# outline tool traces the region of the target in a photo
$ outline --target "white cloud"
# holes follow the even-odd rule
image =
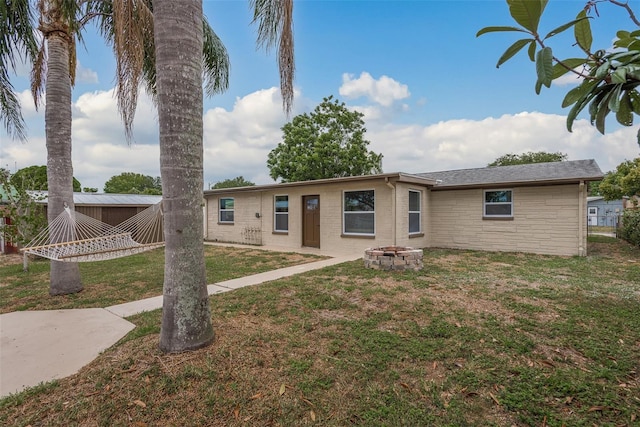
[[[479,120],[452,120],[427,126],[389,124],[371,127],[365,136],[371,141],[370,150],[383,153],[383,169],[387,172],[400,171],[414,173],[454,169],[483,167],[500,156],[509,153],[521,153],[529,151],[566,152],[570,160],[595,159],[605,173],[627,158],[633,158],[639,155],[635,137],[636,129],[624,128],[613,131],[604,136],[599,134],[586,120],[576,120],[573,133],[566,132],[564,116],[525,112],[517,114]]]
[[[76,83],[80,83],[97,84],[99,83],[98,74],[93,70],[89,68],[86,68],[78,61],[76,68]]]
[[[388,115],[376,115],[379,107],[350,107],[364,112],[367,121],[365,138],[371,141],[369,149],[384,154],[383,167],[386,172],[400,171],[414,173],[453,169],[482,167],[504,154],[531,151],[565,152],[571,160],[594,158],[604,172],[614,169],[620,162],[640,156],[636,138],[636,128],[613,128],[603,137],[585,120],[575,121],[573,133],[566,132],[564,116],[531,112],[525,112],[480,120],[451,120],[430,125],[393,123]],[[110,177],[128,171],[159,177],[159,150],[156,112],[147,96],[141,95],[134,128],[136,143],[129,146],[126,142],[112,91],[83,93],[74,104],[73,149],[74,174],[85,187],[102,187]],[[266,165],[268,153],[282,140],[281,128],[288,120],[284,115],[278,89],[272,88],[258,91],[237,99],[232,109],[212,108],[204,113],[204,173],[205,185],[241,175],[258,184],[271,183]],[[30,140],[24,144],[10,141],[0,133],[0,166],[13,170],[37,164],[47,164],[44,131],[39,129],[44,121],[41,113],[28,110]],[[300,104],[313,105],[296,90],[296,108],[291,117],[302,112]],[[27,97],[27,92],[19,94]]]
[[[282,109],[282,102],[278,88],[271,88],[258,91],[237,99],[232,110],[228,111],[222,108],[209,109],[204,115],[204,148],[205,184],[213,184],[218,181],[242,175],[246,179],[258,183],[272,182],[268,175],[266,164],[268,153],[281,141],[282,135],[280,128],[288,121]],[[299,98],[300,94],[297,90],[294,97]]]
[[[558,86],[562,86],[577,85],[582,83],[583,79],[575,73],[571,72],[567,72],[567,73],[557,79],[553,80],[552,84]],[[583,72],[582,68],[578,68],[574,70],[577,72]]]
[[[365,97],[372,101],[385,107],[390,107],[395,101],[407,98],[411,95],[406,84],[402,84],[391,78],[384,75],[376,80],[367,72],[362,72],[359,77],[355,78],[353,74],[344,73],[342,77],[342,85],[339,89],[340,95],[350,99]]]

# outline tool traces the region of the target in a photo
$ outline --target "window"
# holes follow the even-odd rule
[[[275,196],[274,201],[274,231],[284,232],[288,231],[288,215],[289,211],[288,202],[288,195],[282,195],[280,196]]]
[[[413,190],[409,190],[409,230],[409,234],[416,234],[421,232],[421,192]]]
[[[364,191],[344,191],[343,221],[343,231],[345,234],[366,235],[375,235],[375,199],[374,190],[366,190]]]
[[[219,201],[219,222],[224,223],[234,223],[234,198],[221,198]]]
[[[495,218],[513,218],[513,211],[512,190],[484,190],[484,217]]]

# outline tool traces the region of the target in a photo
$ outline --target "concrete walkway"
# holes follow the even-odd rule
[[[14,312],[0,315],[0,398],[39,384],[74,374],[97,357],[100,353],[114,344],[136,326],[123,318],[146,311],[162,308],[162,296],[102,308]],[[217,294],[248,286],[254,285],[361,258],[361,253],[341,256],[230,280],[207,286],[209,295]]]

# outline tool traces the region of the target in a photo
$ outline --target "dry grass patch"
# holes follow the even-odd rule
[[[0,401],[0,422],[9,425],[135,425],[285,426],[312,425],[337,426],[551,426],[636,425],[640,416],[640,324],[637,295],[624,298],[601,279],[615,274],[622,286],[639,292],[639,263],[620,263],[616,255],[594,255],[587,259],[460,251],[426,250],[423,272],[383,272],[364,269],[361,260],[211,297],[212,317],[217,336],[213,346],[180,355],[164,355],[157,351],[159,311],[131,319],[139,326],[121,343],[106,352],[74,377]],[[621,250],[626,259],[640,260],[640,252]]]

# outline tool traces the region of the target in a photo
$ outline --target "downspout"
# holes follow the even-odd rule
[[[584,204],[585,196],[584,194],[585,190],[585,182],[580,180],[579,189],[579,210],[578,214],[579,218],[579,231],[578,235],[579,241],[579,256],[586,256],[585,239],[584,233],[585,219],[586,212]]]
[[[263,228],[264,224],[263,214],[261,213],[265,211],[265,206],[263,205],[264,201],[263,199],[264,193],[263,191],[260,191],[260,210],[259,214],[260,224],[259,228],[260,230],[260,246],[264,245],[264,237],[265,233]],[[272,208],[275,209],[275,206]]]
[[[203,197],[204,202],[203,207],[203,233],[204,231],[203,239],[207,241],[208,235],[208,219],[209,203],[207,198]]]
[[[391,217],[392,221],[392,225],[391,229],[393,238],[392,246],[397,244],[396,225],[396,187],[390,182],[389,177],[386,177],[385,180],[386,185],[391,189],[392,193],[392,213]]]

